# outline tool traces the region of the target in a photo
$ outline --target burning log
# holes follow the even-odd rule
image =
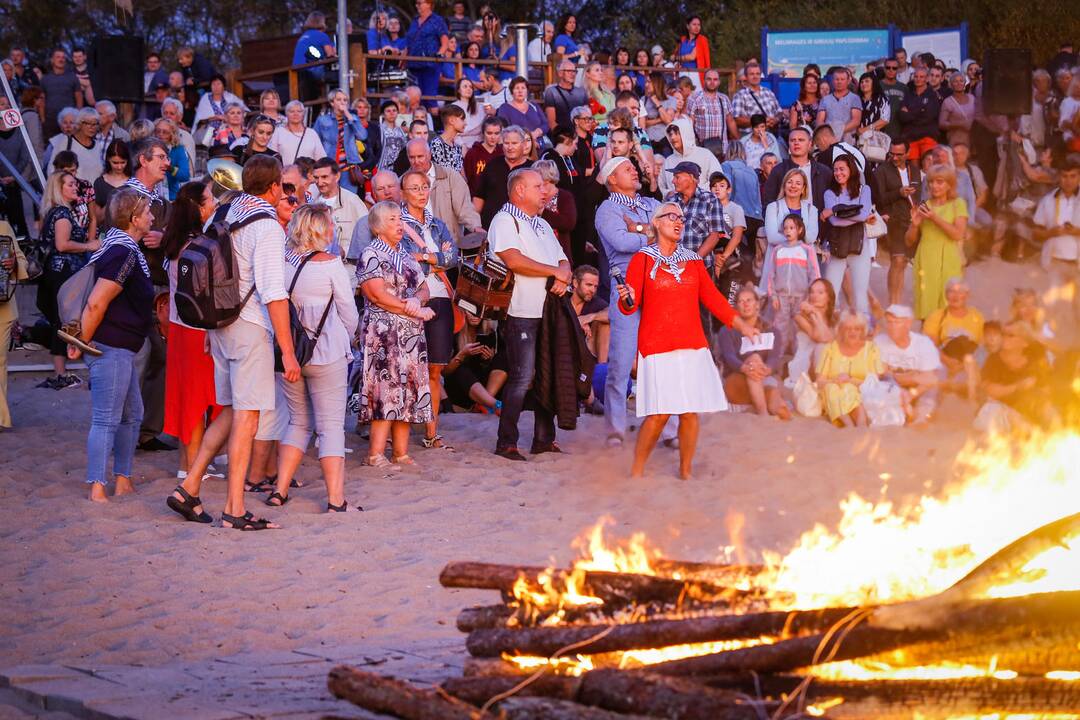
[[[740,615],[711,616],[677,620],[659,620],[618,625],[586,625],[520,628],[496,628],[475,630],[467,638],[467,648],[472,655],[482,657],[497,657],[504,653],[545,656],[550,656],[563,647],[583,643],[607,630],[603,637],[582,647],[580,651],[588,654],[663,647],[673,645],[753,638],[764,636],[798,635],[813,632],[822,632],[853,612],[853,608],[832,608],[819,610],[792,612],[768,612]]]
[[[754,597],[756,593],[706,581],[692,580],[677,580],[660,576],[596,571],[586,571],[584,575],[584,590],[611,607],[619,607],[631,604],[655,602],[676,603],[685,598],[721,603]],[[440,573],[440,583],[445,587],[491,589],[511,593],[520,576],[531,586],[538,588],[540,575],[550,575],[558,582],[563,583],[570,572],[532,566],[520,566],[464,562],[451,562]]]
[[[460,611],[456,620],[456,626],[459,631],[466,633],[483,628],[505,627],[510,620],[518,615],[517,609],[506,605],[501,604],[488,606],[477,606],[466,608]]]
[[[741,693],[711,688],[681,678],[661,677],[647,673],[611,670],[594,670],[578,678],[545,675],[521,690],[519,694],[550,696],[616,712],[636,712],[652,717],[679,718],[683,720],[759,720],[763,713],[775,708],[777,704],[755,701]],[[485,677],[481,678],[450,678],[441,687],[451,695],[476,705],[482,705],[493,698],[510,691],[523,682],[520,677]]]
[[[741,670],[770,673],[784,672],[825,662],[860,658],[923,642],[939,641],[958,642],[970,637],[985,637],[986,633],[994,632],[1031,639],[1043,635],[1048,637],[1075,632],[1080,624],[1080,591],[1041,594],[1005,599],[961,601],[943,607],[935,626],[918,625],[897,629],[880,627],[876,621],[879,612],[903,607],[887,606],[868,613],[867,623],[837,632],[817,634],[778,642],[667,662],[649,666],[652,673],[675,675],[704,675]]]

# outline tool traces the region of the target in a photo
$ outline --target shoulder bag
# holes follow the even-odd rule
[[[293,342],[295,358],[299,366],[303,367],[310,363],[318,340],[324,327],[334,300],[332,294],[329,300],[320,320],[313,337],[309,335],[301,323],[298,312],[291,298],[292,293],[300,274],[306,265],[316,253],[311,252],[301,262],[288,288],[289,300],[289,318],[290,332]],[[274,346],[276,372],[285,372],[280,347],[276,342]]]

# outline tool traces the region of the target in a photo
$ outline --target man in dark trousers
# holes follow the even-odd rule
[[[918,164],[912,163],[909,169],[907,161],[908,146],[903,139],[893,141],[886,161],[878,166],[873,177],[877,204],[883,220],[887,223],[887,245],[890,255],[890,265],[887,278],[889,305],[901,303],[905,271],[911,253],[905,242],[905,235],[911,221],[911,209],[919,200],[921,178]]]

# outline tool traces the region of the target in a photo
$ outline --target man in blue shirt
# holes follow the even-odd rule
[[[606,186],[611,195],[597,208],[595,224],[601,244],[601,274],[606,268],[617,269],[625,277],[631,257],[650,243],[652,215],[661,204],[658,200],[639,195],[640,179],[632,163],[625,157],[612,157],[603,164],[597,177],[599,183]],[[617,312],[609,314],[610,331],[608,364],[603,401],[608,447],[621,447],[625,439],[627,424],[626,404],[628,383],[637,352],[639,313],[628,315]],[[617,283],[611,281],[610,303],[613,308],[619,300]],[[669,444],[675,433],[674,425],[669,423],[664,431],[665,444]]]
[[[325,13],[314,11],[308,15],[295,48],[292,60],[292,65],[301,65],[333,57],[337,54],[332,40],[326,32],[327,26]],[[322,85],[325,79],[326,65],[319,65],[299,71],[301,100],[310,100],[322,94]]]

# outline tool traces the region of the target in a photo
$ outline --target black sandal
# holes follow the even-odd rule
[[[272,478],[266,478],[256,483],[245,482],[244,491],[252,493],[264,493],[276,486],[276,475]]]
[[[294,477],[290,482],[289,488],[303,488],[304,484],[299,483]]]
[[[271,527],[271,521],[261,518],[255,519],[249,511],[244,516],[236,517],[222,512],[221,519],[223,528],[233,529],[245,531],[253,531],[273,529],[278,529]]]
[[[175,512],[181,515],[187,521],[207,524],[212,522],[212,517],[204,510],[200,513],[195,512],[195,508],[201,505],[201,499],[197,496],[190,495],[180,484],[173,490],[184,498],[182,502],[172,495],[167,498],[167,506]]]
[[[349,505],[347,501],[344,501],[340,506],[327,503],[327,512],[345,512],[349,509]],[[363,508],[360,506],[356,506],[358,511],[363,511]]]
[[[291,499],[291,495],[283,495],[276,490],[269,495],[269,496],[264,502],[267,506],[276,507],[281,507],[288,503]],[[273,502],[276,498],[277,502]]]

